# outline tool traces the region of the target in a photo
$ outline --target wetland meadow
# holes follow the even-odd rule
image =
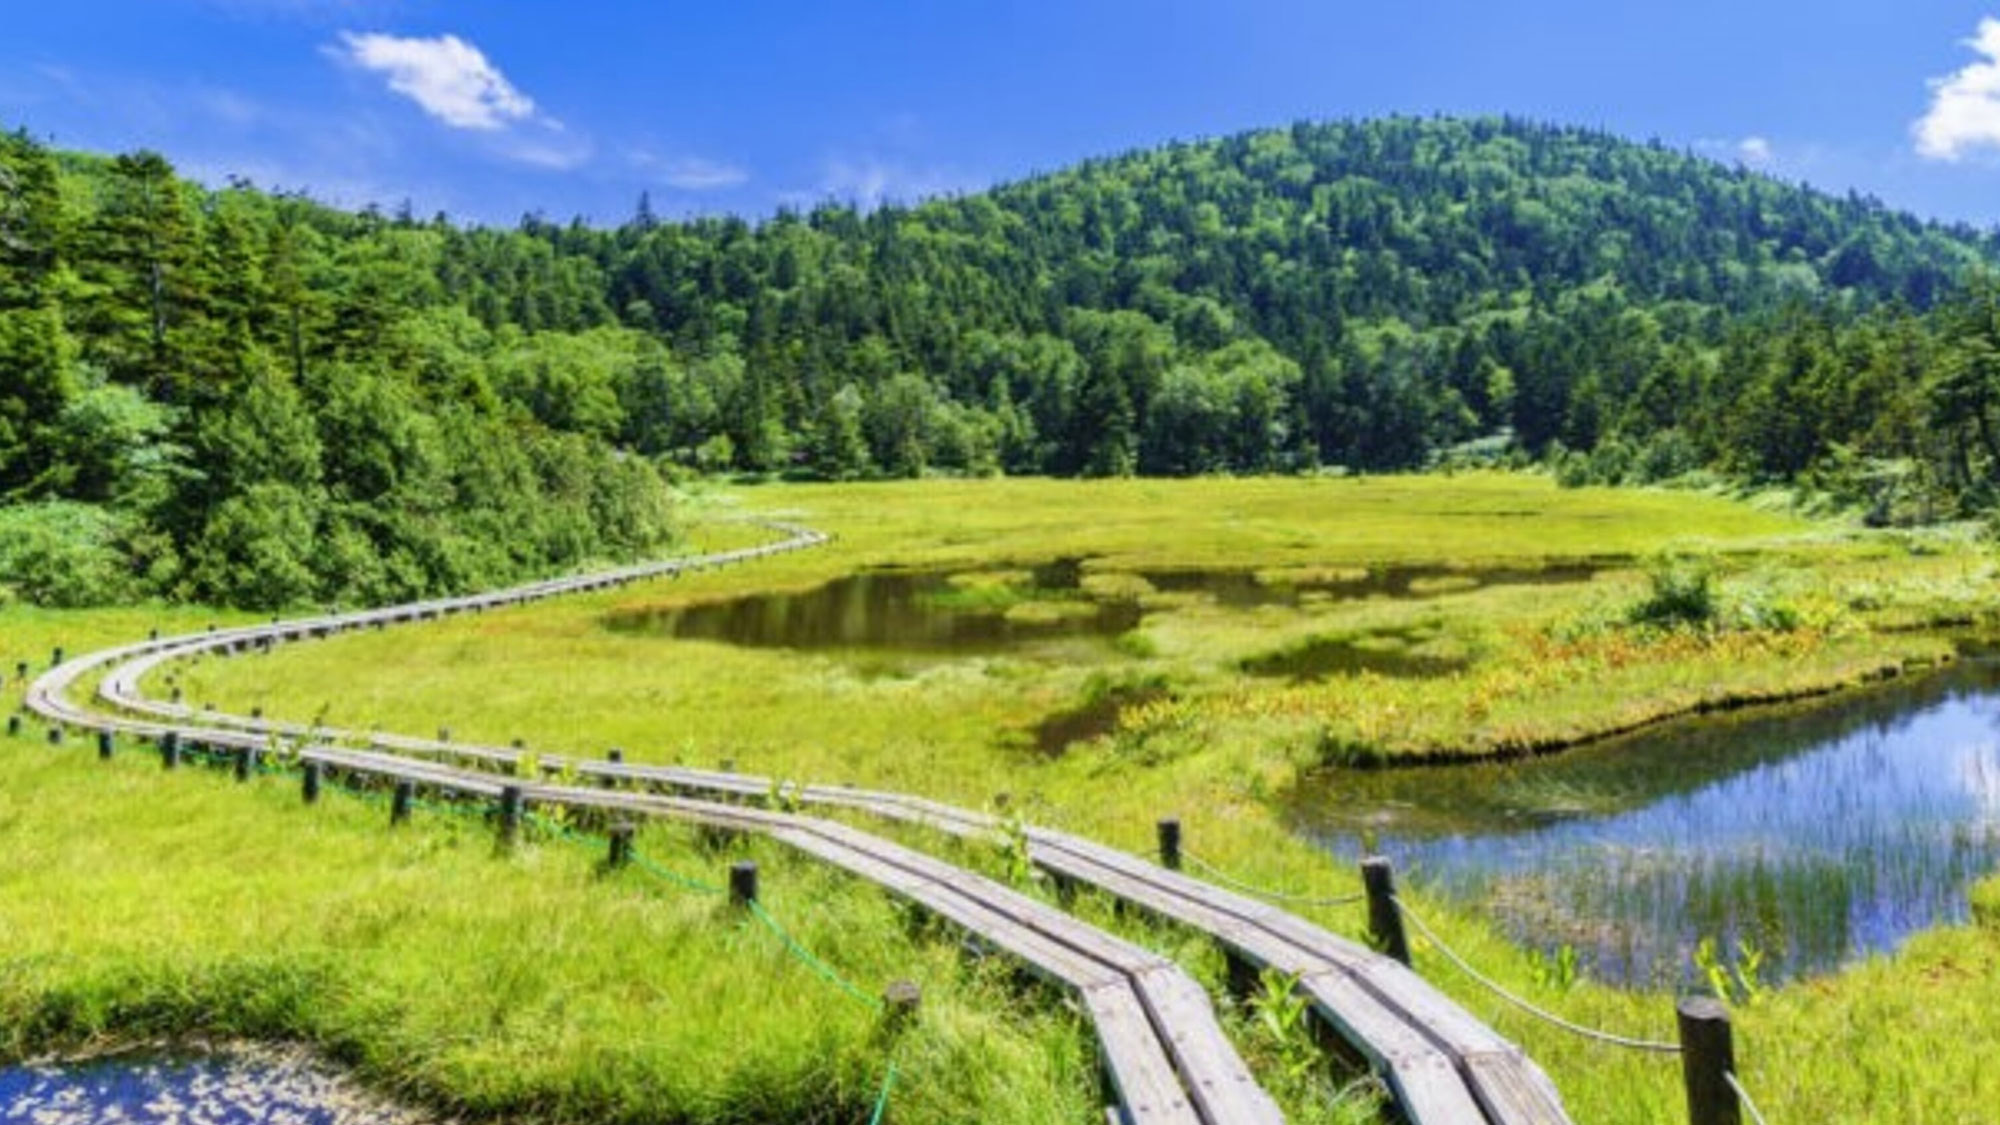
[[[705,487],[686,501],[690,549],[756,540],[754,517],[793,519],[834,535],[831,546],[767,562],[414,628],[161,668],[146,687],[231,711],[575,752],[901,789],[1069,829],[1146,853],[1156,818],[1179,816],[1191,856],[1236,880],[1318,898],[1352,892],[1361,851],[1389,854],[1438,935],[1499,981],[1572,1020],[1669,1039],[1676,992],[1717,988],[1736,1006],[1742,1077],[1791,1120],[1952,1121],[2000,1096],[2000,1036],[1976,1034],[2000,1007],[1998,679],[1978,642],[2000,590],[1993,553],[1968,531],[1884,532],[1801,516],[1775,499],[1661,490],[1560,489],[1543,476],[1480,473],[1429,477],[1067,482],[1037,480]],[[114,1039],[202,1032],[312,1043],[375,1086],[441,1112],[586,1120],[864,1120],[892,1047],[798,967],[672,886],[601,880],[555,838],[498,859],[449,819],[386,836],[363,801],[304,816],[280,785],[251,799],[194,776],[162,786],[137,763],[96,770],[38,746],[0,798],[0,834],[48,862],[9,874],[0,1014],[14,1058]],[[773,908],[836,973],[869,985],[912,976],[926,988],[924,1022],[895,1049],[898,1121],[955,1121],[955,1105],[992,1105],[982,1120],[1087,1121],[1094,1093],[1086,1032],[1048,996],[974,960],[876,893],[762,848],[660,827],[645,844],[667,869],[712,875],[738,853],[770,864]],[[1578,1121],[1650,1123],[1681,1112],[1676,1068],[1586,1043],[1518,1015],[1418,940],[1416,966],[1548,1067]],[[1228,1016],[1246,1056],[1297,1121],[1372,1121],[1379,1102],[1341,1066],[1306,1065],[1248,1008]],[[8,640],[23,656],[143,633],[152,616],[8,610]],[[1073,908],[1220,983],[1221,957],[1199,941],[1080,896]],[[911,827],[902,836],[1053,898],[1002,850],[948,842]],[[239,878],[256,886],[258,909],[219,919],[211,906]],[[1364,934],[1363,910],[1301,908],[1337,933]],[[88,874],[94,906],[60,889]],[[194,819],[227,821],[220,837],[190,832]],[[104,825],[140,824],[110,847]]]

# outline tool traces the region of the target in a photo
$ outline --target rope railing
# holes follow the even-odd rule
[[[887,1066],[870,1119],[869,1125],[882,1125],[885,1119],[892,1089],[899,1075],[899,1070],[893,1058]]]
[[[1384,888],[1392,919],[1409,922],[1452,966],[1519,1010],[1544,1022],[1592,1042],[1632,1050],[1681,1057],[1688,1092],[1693,1125],[1738,1119],[1729,1104],[1732,1100],[1757,1125],[1767,1125],[1763,1114],[1734,1073],[1732,1037],[1725,1006],[1707,998],[1684,998],[1677,1007],[1682,1042],[1672,1043],[1621,1035],[1577,1023],[1530,1002],[1472,966],[1392,889]]]
[[[1681,1048],[1678,1044],[1625,1036],[1585,1026],[1543,1009],[1501,985],[1490,977],[1478,971],[1441,939],[1433,929],[1397,896],[1392,896],[1391,900],[1400,914],[1414,925],[1448,961],[1469,977],[1519,1009],[1554,1026],[1593,1041],[1622,1048],[1666,1054],[1680,1054]]]
[[[747,905],[752,915],[779,939],[788,952],[827,982],[833,985],[860,1003],[877,1012],[883,1009],[882,1001],[862,990],[794,939],[758,901],[751,899]]]
[[[1764,1117],[1754,1101],[1742,1086],[1734,1073],[1730,1071],[1723,1071],[1723,1078],[1739,1100],[1740,1105],[1745,1109],[1756,1125],[1767,1125]]]
[[[1319,897],[1280,891],[1255,885],[1235,878],[1190,852],[1183,850],[1180,856],[1186,863],[1214,882],[1261,899],[1275,902],[1318,907],[1337,907],[1350,905],[1363,901],[1366,897],[1365,892],[1337,896]]]

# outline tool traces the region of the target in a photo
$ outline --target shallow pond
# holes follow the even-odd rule
[[[203,1125],[415,1125],[427,1119],[389,1106],[355,1088],[336,1071],[299,1052],[253,1049],[212,1054],[165,1056],[122,1056],[83,1063],[0,1068],[0,1123],[12,1125],[94,1125],[114,1122]]]
[[[1713,938],[1726,963],[1755,950],[1764,981],[1811,975],[1870,952],[1889,950],[1914,931],[1967,918],[1970,883],[2000,866],[2000,664],[1983,661],[1832,702],[1754,714],[1689,720],[1547,758],[1509,763],[1380,771],[1332,771],[1306,782],[1288,801],[1295,826],[1345,858],[1354,858],[1367,837],[1403,874],[1484,909],[1516,939],[1547,951],[1572,946],[1585,969],[1602,980],[1639,983],[1693,983],[1696,942]]]
[[[1065,587],[1061,570],[1034,576],[1025,591],[964,586],[946,572],[874,571],[851,575],[805,591],[758,594],[676,608],[617,611],[605,620],[611,630],[726,642],[747,647],[801,649],[885,649],[924,652],[973,653],[999,651],[1039,641],[1071,637],[1114,637],[1138,625],[1143,611],[1130,599],[1093,600],[1075,589],[1073,568]]]
[[[1176,569],[1128,573],[1092,571],[1085,560],[1064,559],[1012,572],[868,570],[805,590],[755,594],[687,606],[617,610],[604,619],[612,631],[717,641],[748,647],[811,650],[865,649],[974,654],[1011,650],[1062,638],[1112,639],[1138,626],[1151,611],[1147,597],[1154,593],[1188,596],[1227,608],[1298,607],[1374,597],[1420,599],[1500,585],[1584,582],[1599,572],[1596,563],[1542,569],[1451,570],[1437,567],[1401,567],[1293,574],[1235,569]],[[1378,669],[1365,647],[1357,652],[1304,654],[1302,663],[1259,672],[1301,678]]]

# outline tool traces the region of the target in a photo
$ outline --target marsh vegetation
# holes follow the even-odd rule
[[[1581,824],[1786,766],[1788,751],[1752,736],[1744,760],[1692,743],[1629,755],[1617,744],[1547,760],[1575,774],[1534,774],[1545,763],[1444,770],[1377,767],[1548,751],[1691,713],[1845,690],[1954,661],[1957,633],[1989,614],[1996,570],[1970,538],[1856,531],[1703,494],[1559,489],[1543,478],[1474,474],[1448,478],[1071,483],[1031,481],[770,487],[706,495],[692,533],[734,542],[745,510],[795,517],[839,535],[830,549],[553,604],[162,670],[149,688],[272,715],[546,748],[736,767],[779,778],[870,783],[991,808],[1149,852],[1156,817],[1179,814],[1193,855],[1255,884],[1328,896],[1354,889],[1347,856],[1366,832],[1427,873],[1411,890],[1444,938],[1511,986],[1584,1022],[1670,1036],[1669,988],[1692,952],[1670,944],[1631,974],[1587,940],[1607,927],[1521,879],[1459,885],[1424,851],[1424,838],[1536,820]],[[1995,895],[1975,847],[1945,875],[1912,875],[1942,907],[1871,936],[1817,962],[1793,918],[1773,940],[1759,898],[1817,894],[1834,880],[1698,876],[1731,906],[1697,918],[1723,980],[1766,973],[1741,1017],[1745,1078],[1803,1111],[1885,1121],[1966,1104],[1964,1083],[1902,1061],[1927,1051],[1978,1069],[1992,1050],[1945,1028],[1982,1019],[2000,939],[1974,919]],[[561,1041],[572,1054],[530,1067],[418,992],[406,1012],[468,1037],[396,1084],[451,1106],[701,1106],[721,1118],[810,1087],[789,1047],[805,1016],[776,1005],[746,1037],[727,1097],[646,1077],[657,1060],[630,1060],[630,1084],[584,1096],[571,1087],[605,1064],[596,1029],[644,1020],[658,1049],[706,1068],[730,1017],[677,998],[708,994],[693,949],[741,959],[742,937],[677,935],[654,999],[676,1013],[662,1025],[621,978],[628,960],[537,963],[535,982],[595,965],[601,1017],[543,1006],[541,1032],[508,1018],[501,1043]],[[947,1104],[1021,1089],[1022,1120],[1086,1120],[1090,1078],[1080,1030],[1033,993],[1009,991],[862,890],[794,869],[805,937],[855,980],[878,981],[917,963],[945,1006],[919,1054],[980,1072],[977,1089],[928,1073],[902,1120],[951,1120]],[[1676,1112],[1677,1076],[1653,1060],[1614,1058],[1502,1011],[1419,942],[1418,965],[1551,1068],[1579,1120],[1651,1122]],[[556,853],[503,863],[444,847],[449,878],[471,889],[510,870],[584,919],[617,905],[641,929],[682,917],[670,900],[569,883]],[[417,917],[460,899],[369,822],[339,846],[358,872],[379,864],[441,896]],[[1075,908],[1181,960],[1220,988],[1221,958],[1186,936],[1146,926],[1086,897]],[[373,930],[342,934],[366,984],[391,964],[436,965],[451,955]],[[855,1091],[882,1058],[864,1026],[836,1023],[818,1039]],[[1333,1102],[1341,1077],[1309,1074],[1287,1096],[1287,1109],[1308,1121],[1367,1115],[1366,1099]],[[1268,1081],[1296,1062],[1246,1007],[1231,1015],[1246,1053]],[[1683,561],[1698,561],[1703,613],[1665,621],[1649,610]],[[909,833],[913,841],[1052,897],[1004,855]],[[14,1010],[80,986],[78,968],[40,960]],[[401,1034],[395,1021],[339,1025],[364,1067]],[[1410,785],[1478,822],[1471,829],[1424,817],[1394,787]],[[1369,785],[1405,822],[1313,820],[1354,810]],[[461,923],[502,943],[510,915],[497,898]],[[240,935],[230,958],[299,959],[261,933]],[[669,834],[657,846],[677,864],[713,867],[718,857]],[[286,839],[296,812],[276,806],[242,827]],[[1796,797],[1829,781],[1823,769],[1758,784]],[[1306,908],[1334,930],[1360,935],[1356,912]],[[1666,899],[1679,884],[1659,877],[1630,893]],[[109,816],[142,796],[97,789]],[[26,635],[45,645],[71,618],[53,617]],[[1627,885],[1673,865],[1631,860]],[[496,1060],[492,1071],[462,1064],[461,1049]],[[305,898],[269,891],[285,909],[306,912]],[[1737,937],[1771,959],[1746,966]],[[1316,804],[1305,779],[1340,794]],[[1801,968],[1835,971],[1785,984]]]

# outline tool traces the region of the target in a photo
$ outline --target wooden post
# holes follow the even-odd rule
[[[323,764],[316,761],[304,763],[302,777],[302,798],[305,803],[312,804],[318,801],[321,789],[323,769]]]
[[[622,749],[614,747],[608,750],[606,756],[607,762],[614,765],[622,764],[624,760],[624,753]],[[620,783],[620,778],[610,774],[600,775],[600,787],[608,789],[616,789]]]
[[[236,750],[234,764],[234,777],[239,783],[248,782],[253,775],[257,761],[258,753],[253,747],[240,747]]]
[[[177,685],[172,688],[171,695],[171,702],[178,705],[183,701],[183,689]]]
[[[1726,1006],[1712,997],[1686,997],[1677,1002],[1677,1012],[1683,1074],[1691,1125],[1741,1125],[1742,1117],[1738,1097],[1725,1078],[1735,1070],[1731,1024]]]
[[[28,677],[30,670],[30,664],[26,661],[18,661],[16,665],[16,676],[17,680],[25,681]]]
[[[1262,977],[1257,964],[1233,949],[1224,947],[1226,966],[1226,984],[1229,994],[1239,1001],[1246,1001],[1257,995],[1262,985]]]
[[[18,738],[21,733],[22,722],[20,714],[13,714],[8,716],[7,725],[7,733],[10,738]]]
[[[502,789],[499,808],[500,822],[499,829],[500,841],[503,846],[512,846],[518,841],[523,804],[522,787],[509,785]]]
[[[887,986],[883,995],[883,1027],[892,1034],[899,1033],[914,1025],[920,1012],[922,992],[919,984],[908,980],[895,980]]]
[[[1180,870],[1182,866],[1182,852],[1181,848],[1182,834],[1180,821],[1174,817],[1158,820],[1156,827],[1159,854],[1161,865],[1172,870]]]
[[[1392,865],[1387,857],[1373,856],[1364,859],[1361,865],[1363,879],[1369,903],[1370,932],[1375,943],[1382,952],[1407,966],[1412,964],[1400,910],[1396,903]]]
[[[149,629],[149,642],[158,642],[160,635],[160,630],[156,627]]]
[[[100,730],[97,735],[98,757],[102,760],[110,760],[114,753],[114,736],[110,730]]]
[[[611,826],[608,832],[609,848],[607,867],[612,870],[621,869],[631,862],[635,827],[631,822],[621,821]]]
[[[414,795],[414,783],[408,780],[399,780],[396,784],[392,796],[390,822],[392,826],[405,823],[410,819]]]
[[[52,651],[51,668],[61,665],[64,661],[65,651],[62,646],[55,646]]]
[[[179,731],[167,731],[162,736],[160,742],[163,769],[171,770],[176,768],[179,764],[181,755],[181,741]]]
[[[64,740],[64,730],[60,723],[50,725],[47,731],[47,743],[52,746],[61,746]]]
[[[738,861],[731,866],[729,881],[730,898],[732,905],[741,908],[747,908],[758,900],[759,882],[758,865],[753,861]]]

